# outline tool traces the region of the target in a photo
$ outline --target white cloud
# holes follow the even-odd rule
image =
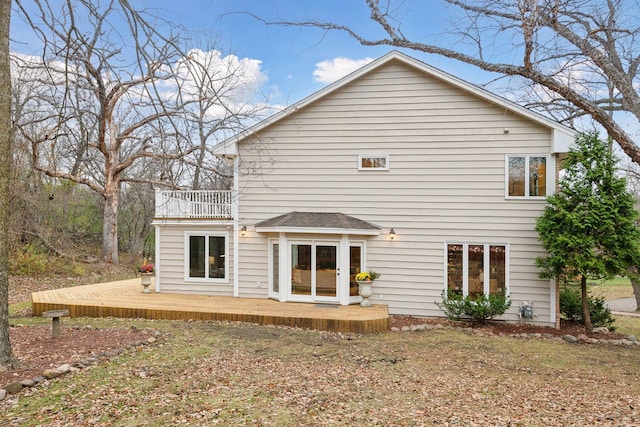
[[[267,76],[262,72],[260,60],[246,58],[241,59],[234,55],[223,56],[221,52],[216,50],[204,51],[197,49],[193,49],[183,58],[171,66],[172,72],[168,67],[166,72],[173,73],[177,80],[165,82],[167,93],[179,90],[175,85],[179,82],[182,95],[196,99],[204,96],[215,97],[226,103],[246,103],[259,93],[261,85],[268,80]]]
[[[344,57],[339,57],[332,59],[323,61],[316,64],[313,74],[314,80],[323,83],[328,84],[333,82],[363,66],[373,61],[373,58],[356,59],[352,59]]]

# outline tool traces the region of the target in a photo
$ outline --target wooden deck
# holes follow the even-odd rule
[[[389,328],[389,316],[387,306],[377,304],[367,308],[356,305],[344,306],[320,304],[290,303],[282,303],[268,299],[259,299],[161,293],[143,293],[139,278],[121,281],[89,285],[32,293],[32,307],[34,316],[41,316],[44,311],[59,309],[68,309],[71,317],[110,317],[178,320],[239,321],[261,324],[293,326],[318,330],[340,332],[371,333],[386,332]]]

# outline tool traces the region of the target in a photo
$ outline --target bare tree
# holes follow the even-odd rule
[[[22,58],[21,69],[38,69],[37,79],[32,74],[21,80],[19,87],[35,84],[28,110],[30,114],[16,117],[17,133],[31,144],[32,164],[35,169],[55,178],[67,179],[87,186],[101,195],[104,201],[103,234],[103,258],[109,262],[118,263],[117,219],[121,184],[131,177],[126,172],[145,159],[159,154],[149,144],[158,132],[160,119],[171,113],[160,103],[152,103],[151,95],[156,94],[153,85],[170,75],[161,68],[169,61],[178,57],[178,52],[172,48],[173,41],[150,32],[149,26],[138,12],[130,9],[127,2],[108,2],[106,6],[89,2],[65,2],[62,13],[53,9],[47,1],[35,1],[36,11],[27,11],[19,0],[19,10],[41,37],[44,48],[42,57],[39,63],[30,58]],[[120,38],[115,21],[124,16],[128,21],[134,34]],[[133,52],[139,56],[137,60],[125,62],[122,55]]]
[[[190,135],[192,142],[197,148],[192,157],[190,164],[192,189],[211,188],[228,188],[231,174],[226,163],[212,156],[210,150],[216,142],[237,132],[243,127],[265,114],[267,107],[266,101],[258,102],[253,99],[258,91],[260,82],[259,61],[247,59],[241,60],[234,55],[223,57],[219,51],[212,49],[205,51],[193,48],[177,65],[175,69],[179,84],[179,92],[185,102],[185,134]]]
[[[28,11],[19,0],[21,12],[42,39],[44,50],[41,58],[15,55],[21,70],[27,70],[19,84],[20,88],[30,88],[27,104],[16,117],[18,137],[30,142],[33,168],[57,179],[64,179],[85,185],[101,195],[104,201],[103,234],[103,259],[108,262],[118,263],[118,215],[122,185],[126,183],[144,183],[156,186],[192,186],[199,189],[206,171],[209,184],[217,185],[221,171],[218,161],[207,154],[220,135],[240,125],[259,110],[232,98],[247,88],[244,76],[246,60],[212,71],[211,52],[201,55],[196,50],[184,54],[179,46],[186,40],[161,35],[150,17],[143,12],[132,9],[126,0],[112,0],[102,3],[85,0],[64,2],[62,13],[53,10],[47,0],[35,0],[37,12]]]
[[[410,16],[411,2],[366,0],[371,18],[378,26],[381,36],[366,36],[354,30],[355,26],[319,21],[262,21],[268,24],[316,28],[346,32],[363,45],[372,46],[385,45],[439,55],[470,64],[487,71],[522,78],[545,90],[544,104],[560,105],[568,119],[584,115],[591,117],[604,128],[634,162],[640,164],[640,147],[622,124],[623,116],[640,122],[640,96],[638,92],[640,81],[640,5],[635,0],[444,0],[456,14],[454,27],[460,39],[435,45],[403,33],[400,16]],[[510,55],[498,55],[499,51]]]
[[[8,282],[9,260],[8,252],[9,238],[9,189],[11,169],[11,149],[12,131],[10,110],[11,106],[11,84],[9,50],[9,36],[11,5],[11,1],[0,1],[0,369],[10,369],[16,363],[12,353],[9,335],[8,308]]]
[[[52,9],[48,1],[36,1],[37,13],[28,12],[18,3],[28,20],[41,36],[45,52],[38,64],[30,57],[21,64],[22,68],[39,69],[39,78],[20,81],[21,85],[35,82],[39,89],[31,99],[38,108],[30,109],[30,116],[17,117],[16,125],[19,136],[30,142],[34,168],[52,177],[68,180],[85,185],[101,195],[104,201],[103,226],[103,259],[108,262],[118,263],[118,215],[121,183],[136,179],[132,171],[140,169],[145,160],[157,157],[179,158],[181,154],[157,145],[164,142],[168,133],[162,120],[175,113],[176,107],[163,101],[155,85],[172,77],[169,63],[180,57],[174,41],[152,32],[140,13],[128,8],[128,3],[111,1],[104,6],[90,2],[65,2],[62,13]],[[130,22],[132,34],[121,36],[117,26],[122,15]],[[127,54],[138,54],[137,60],[127,60]]]

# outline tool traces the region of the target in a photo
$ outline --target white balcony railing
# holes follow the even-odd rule
[[[155,214],[156,218],[208,218],[217,219],[232,218],[232,201],[233,199],[231,190],[156,190],[155,197]]]

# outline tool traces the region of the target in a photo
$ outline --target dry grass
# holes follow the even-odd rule
[[[453,331],[434,331],[423,333],[391,333],[368,336],[346,335],[242,324],[218,323],[128,321],[168,332],[170,336],[163,345],[149,348],[133,356],[123,356],[90,370],[52,382],[49,386],[36,388],[13,403],[7,401],[3,409],[6,425],[120,425],[124,426],[205,425],[495,425],[532,426],[555,425],[639,425],[640,418],[640,349],[609,346],[572,345],[552,340],[481,337]]]
[[[561,341],[480,336],[446,330],[417,333],[391,333],[368,336],[346,335],[243,324],[200,322],[169,322],[115,319],[67,319],[67,328],[88,323],[103,328],[149,327],[169,333],[165,341],[132,355],[120,356],[90,369],[69,375],[0,401],[2,426],[105,426],[230,425],[279,426],[299,425],[366,426],[374,425],[527,426],[640,425],[640,347],[573,345]],[[52,280],[45,285],[26,280],[13,283],[9,294],[13,304],[21,304],[30,291],[51,288]],[[640,318],[617,318],[618,331],[640,336]],[[12,323],[42,324],[43,319],[12,319]],[[63,286],[74,279],[54,281],[53,286]],[[609,291],[619,284],[600,287]]]
[[[589,281],[590,285],[589,290],[593,295],[607,299],[629,298],[634,296],[633,289],[628,278],[623,277],[605,281]]]

